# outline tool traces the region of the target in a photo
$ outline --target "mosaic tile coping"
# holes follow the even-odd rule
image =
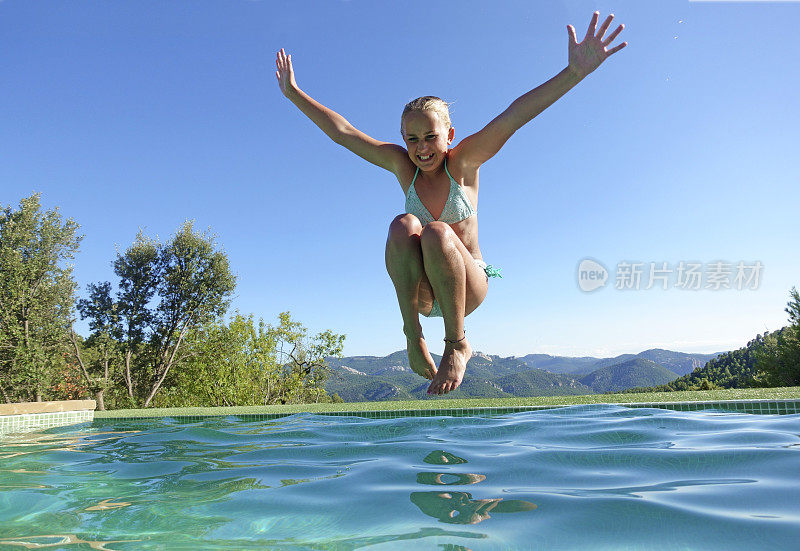
[[[411,409],[371,411],[346,411],[316,412],[315,415],[359,417],[374,419],[391,419],[405,417],[457,417],[481,415],[496,415],[570,407],[588,407],[614,405],[632,408],[655,408],[679,411],[700,411],[711,410],[734,413],[761,414],[800,414],[800,399],[771,400],[767,399],[748,400],[731,400],[676,402],[655,402],[599,404],[490,407]],[[0,404],[0,435],[41,430],[48,428],[90,422],[101,424],[119,421],[152,419],[154,416],[141,416],[94,418],[95,401],[89,400],[78,401],[50,402],[15,404]],[[271,420],[297,414],[288,412],[280,413],[232,413],[227,410],[218,413],[163,415],[179,423],[193,423],[212,417],[225,417],[246,421]]]
[[[764,414],[791,414],[800,413],[800,399],[771,400],[767,399],[734,400],[679,402],[617,403],[496,407],[417,409],[366,411],[343,411],[311,412],[315,415],[359,417],[375,419],[389,419],[405,417],[429,417],[434,416],[455,417],[481,415],[497,415],[569,407],[620,406],[632,408],[657,408],[678,411],[692,411],[715,410],[733,413]],[[276,419],[298,414],[297,412],[273,413],[241,413],[221,412],[204,414],[174,414],[161,416],[181,422],[196,422],[211,417],[226,417],[247,421]],[[108,422],[128,420],[142,420],[154,418],[154,416],[141,416],[97,418],[94,422]]]
[[[93,421],[96,404],[95,400],[70,400],[68,401],[34,402],[6,404],[0,404],[0,435],[39,430],[53,427],[69,425]]]

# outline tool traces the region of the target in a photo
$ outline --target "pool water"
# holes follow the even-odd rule
[[[0,440],[0,549],[151,549],[402,550],[599,549],[698,549],[709,550],[798,549],[800,532],[800,415],[763,415],[699,412],[593,405],[493,416],[378,419],[300,414],[275,420],[243,421],[241,417],[220,417],[188,422],[173,418],[153,420],[104,420]]]

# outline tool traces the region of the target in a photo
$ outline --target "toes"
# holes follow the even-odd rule
[[[456,389],[460,385],[460,381],[448,381],[440,382],[434,381],[428,386],[427,393],[430,394],[441,395],[446,394]]]

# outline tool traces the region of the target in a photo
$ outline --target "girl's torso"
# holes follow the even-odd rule
[[[422,205],[421,218],[431,218],[439,221],[444,215],[445,221],[452,217],[454,212],[466,212],[470,206],[454,204],[462,200],[459,195],[470,202],[472,212],[477,211],[478,195],[478,168],[463,167],[452,154],[448,154],[448,160],[431,172],[417,171],[417,166],[409,159],[396,175],[406,197],[409,198],[409,190],[413,184],[411,195],[416,195]],[[472,214],[462,220],[449,224],[453,230],[474,258],[482,259],[478,243],[478,229],[477,214]],[[461,188],[456,190],[453,184]],[[424,224],[427,220],[421,220]]]

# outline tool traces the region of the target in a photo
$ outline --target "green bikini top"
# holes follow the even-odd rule
[[[449,224],[453,224],[461,221],[473,215],[477,214],[477,210],[473,206],[466,194],[462,186],[455,181],[447,169],[446,159],[444,163],[445,170],[451,182],[449,194],[443,210],[438,220]],[[406,213],[412,214],[416,216],[424,226],[435,220],[428,210],[421,201],[415,189],[414,183],[419,171],[419,167],[417,167],[413,180],[407,192],[405,206]]]

